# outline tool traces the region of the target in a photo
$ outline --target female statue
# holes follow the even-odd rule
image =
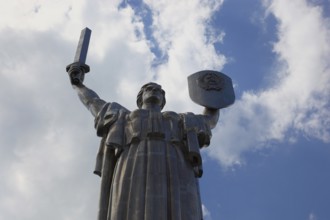
[[[202,176],[202,163],[199,149],[209,145],[211,136],[211,129],[215,127],[219,116],[219,110],[206,108],[201,116],[190,113],[179,114],[171,111],[165,112],[161,111],[166,103],[165,94],[160,85],[153,83],[149,83],[143,86],[137,96],[137,103],[138,109],[130,111],[116,102],[109,103],[102,100],[96,93],[85,86],[82,82],[82,77],[72,85],[82,102],[89,110],[95,118],[95,126],[98,136],[102,137],[99,153],[98,153],[95,173],[102,177],[101,184],[100,206],[98,220],[170,220],[202,220],[202,213],[198,182],[198,177]],[[72,81],[76,80],[78,74],[83,75],[82,69],[75,65],[71,65],[69,72]]]

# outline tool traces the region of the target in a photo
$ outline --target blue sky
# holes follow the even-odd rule
[[[92,117],[79,101],[71,87],[64,67],[72,61],[81,29],[87,26],[93,31],[87,61],[92,70],[85,78],[86,85],[93,89],[105,100],[118,102],[132,110],[135,106],[135,98],[140,86],[149,81],[155,81],[161,84],[166,91],[167,103],[165,110],[199,113],[203,110],[189,99],[186,77],[205,68],[220,71],[231,77],[235,86],[236,104],[221,111],[220,121],[214,130],[211,146],[203,150],[204,174],[200,182],[205,220],[330,220],[330,104],[329,100],[330,90],[330,0],[193,0],[97,1],[73,0],[46,1],[30,0],[25,1],[13,0],[9,2],[0,1],[0,65],[1,102],[0,117],[0,219],[23,220],[53,219],[58,220],[76,219],[87,220],[96,219],[99,184],[99,179],[92,172],[99,141],[95,134]]]

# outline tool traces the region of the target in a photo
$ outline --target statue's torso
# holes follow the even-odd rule
[[[154,112],[146,110],[140,109],[130,112],[126,117],[126,121],[125,132],[127,143],[131,143],[133,141],[137,141],[147,139],[157,139],[166,141],[171,142],[178,142],[182,141],[183,135],[182,121],[180,115],[174,112]]]

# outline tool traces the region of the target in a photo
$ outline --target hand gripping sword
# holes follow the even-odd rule
[[[77,71],[73,70],[70,74],[71,83],[75,85],[79,84],[85,76],[82,76],[78,73],[80,72],[78,68],[80,68],[81,71],[83,75],[89,72],[90,71],[90,67],[85,63],[86,61],[89,43],[91,35],[91,30],[87,27],[82,30],[74,59],[74,62],[66,67],[66,71],[69,72],[70,68],[73,67],[77,67]]]

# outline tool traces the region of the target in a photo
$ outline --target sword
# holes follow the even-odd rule
[[[78,44],[75,56],[74,58],[74,62],[66,67],[67,73],[70,69],[72,65],[76,69],[71,71],[70,75],[71,81],[72,84],[75,85],[79,84],[83,79],[84,78],[84,74],[89,72],[90,71],[90,67],[85,63],[86,61],[89,43],[91,35],[91,31],[90,29],[86,27],[81,32],[80,38]],[[81,70],[82,72],[83,75],[81,75]]]

